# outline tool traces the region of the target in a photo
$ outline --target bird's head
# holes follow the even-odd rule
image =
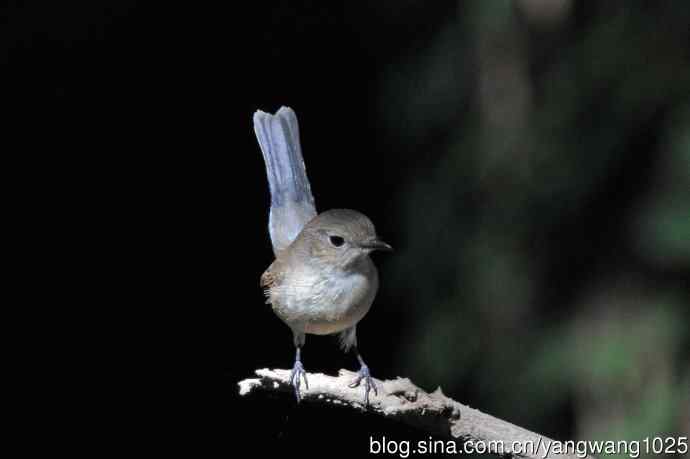
[[[322,262],[333,263],[346,268],[365,257],[375,250],[392,251],[392,247],[378,238],[373,224],[368,217],[357,211],[346,209],[334,209],[319,214],[307,223],[298,237],[303,248],[307,251],[309,256]]]

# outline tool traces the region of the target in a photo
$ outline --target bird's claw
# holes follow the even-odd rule
[[[304,380],[305,386],[308,391],[309,388],[306,373],[303,368],[302,364],[299,360],[295,361],[290,377],[290,383],[293,387],[295,392],[296,399],[298,403],[301,401],[300,388],[302,377]]]
[[[369,369],[366,365],[362,365],[359,371],[357,377],[349,386],[350,388],[354,388],[359,386],[362,380],[366,381],[365,382],[365,405],[369,405],[369,393],[372,389],[377,397],[378,393],[377,387],[372,377],[371,377]]]

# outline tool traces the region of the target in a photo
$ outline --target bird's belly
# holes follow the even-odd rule
[[[305,332],[312,334],[323,335],[335,333],[342,331],[356,324],[368,311],[372,302],[361,302],[338,302],[318,304],[313,307],[305,323]]]
[[[294,288],[292,294],[287,297],[282,308],[276,308],[276,313],[287,322],[298,323],[302,324],[306,333],[321,335],[336,333],[344,330],[356,324],[368,312],[376,292],[377,283],[358,273],[354,273],[347,276],[337,277],[320,278],[307,286]]]

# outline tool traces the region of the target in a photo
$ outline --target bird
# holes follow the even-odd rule
[[[295,358],[289,380],[298,403],[302,398],[300,391],[302,378],[308,391],[308,382],[301,355],[308,335],[337,335],[343,352],[353,351],[359,364],[357,375],[349,387],[356,388],[364,381],[364,403],[369,405],[371,391],[378,396],[378,389],[357,347],[357,325],[370,309],[379,287],[379,275],[370,255],[373,251],[391,251],[392,247],[378,237],[374,225],[368,217],[357,211],[349,209],[333,209],[317,213],[302,154],[297,116],[291,108],[283,106],[274,115],[257,109],[253,117],[254,130],[265,163],[270,193],[269,232],[275,259],[260,277],[260,284],[273,311],[292,330]]]

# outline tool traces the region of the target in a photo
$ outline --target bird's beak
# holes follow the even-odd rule
[[[371,239],[360,244],[360,247],[365,249],[374,250],[388,251],[392,251],[394,249],[390,245],[378,239]]]

